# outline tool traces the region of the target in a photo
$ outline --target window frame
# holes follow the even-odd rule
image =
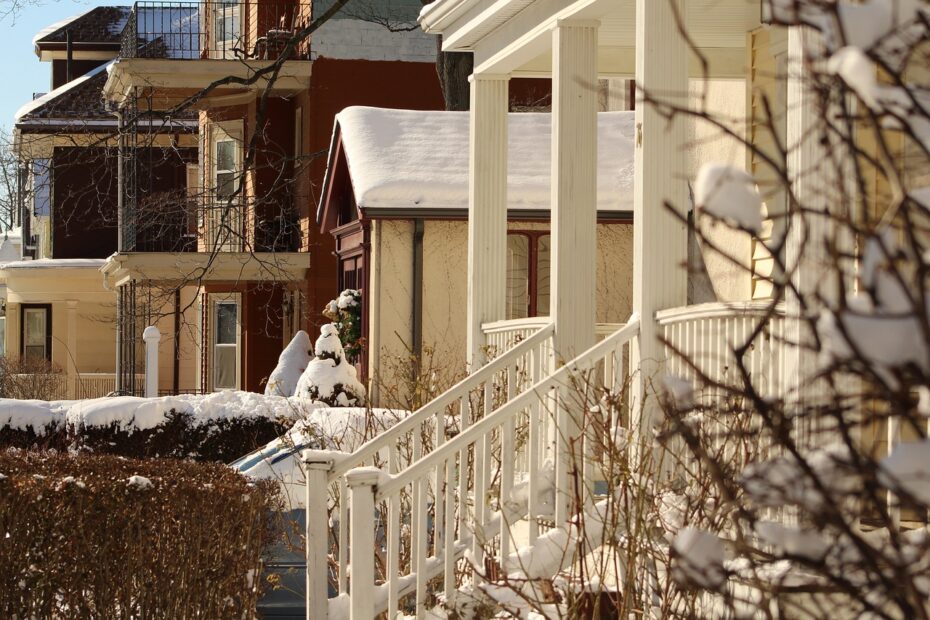
[[[242,15],[243,17],[242,2],[217,2],[212,9],[212,22],[211,27],[213,31],[213,50],[219,59],[234,59],[238,57],[236,50],[240,48],[244,39],[243,24]],[[219,22],[228,19],[234,19],[238,27],[232,38],[220,38],[219,27]],[[222,31],[225,35],[225,27]],[[240,53],[246,51],[240,49]]]
[[[45,360],[51,362],[52,356],[52,304],[21,304],[20,309],[20,327],[19,331],[20,341],[20,353],[21,359],[25,359],[26,339],[26,323],[25,316],[29,310],[45,310]]]
[[[539,266],[539,242],[542,237],[550,237],[550,254],[551,252],[551,231],[546,230],[508,229],[507,235],[523,236],[528,239],[527,275],[528,279],[528,305],[526,318],[537,318],[541,316],[549,316],[548,312],[544,315],[539,315],[538,300]],[[550,257],[550,280],[551,278],[551,255]]]
[[[209,352],[209,369],[207,374],[211,392],[226,390],[242,390],[242,324],[243,310],[241,294],[237,293],[209,293],[208,298],[208,306],[209,310],[208,317],[209,326],[207,347]],[[235,386],[231,387],[225,386],[217,388],[217,351],[218,347],[235,347]],[[218,314],[219,306],[234,304],[236,308],[236,338],[234,344],[224,343],[218,343]]]
[[[212,123],[209,128],[209,155],[208,159],[209,173],[207,180],[209,195],[205,210],[204,224],[205,242],[208,251],[213,248],[217,236],[212,233],[222,225],[222,215],[227,207],[235,211],[230,218],[230,228],[237,229],[238,233],[230,234],[228,238],[217,244],[220,251],[240,251],[243,245],[245,232],[244,227],[245,215],[243,210],[245,187],[243,175],[244,142],[243,144],[244,124],[242,120]],[[234,177],[234,183],[243,185],[243,189],[230,204],[229,197],[221,199],[218,194],[219,185],[216,177],[221,174],[232,173]],[[232,142],[235,146],[235,167],[230,170],[219,168],[218,145],[223,142]]]

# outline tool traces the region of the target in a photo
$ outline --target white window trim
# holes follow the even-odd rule
[[[211,252],[216,236],[215,232],[222,224],[222,218],[227,201],[218,199],[216,195],[217,185],[217,143],[232,140],[237,144],[236,155],[236,172],[240,175],[236,183],[243,183],[242,173],[243,163],[243,138],[244,132],[242,120],[234,120],[209,124],[209,153],[207,159],[209,170],[207,181],[209,196],[205,202],[206,212],[203,222],[206,250]],[[240,232],[231,235],[219,244],[218,251],[233,252],[242,250],[243,242],[241,236],[244,232],[244,211],[241,207],[244,191],[238,195],[239,208],[230,214],[229,227]]]
[[[207,293],[209,313],[208,318],[209,324],[207,348],[208,347],[209,364],[207,376],[210,392],[233,389],[242,389],[242,301],[240,293]],[[236,388],[215,388],[216,367],[215,362],[215,351],[217,346],[216,339],[216,323],[217,305],[230,302],[235,303],[237,307],[236,345]]]
[[[218,59],[235,59],[242,56],[233,50],[242,48],[245,38],[243,30],[243,4],[232,2],[227,3],[217,2],[211,10],[211,22],[210,27],[213,31],[211,57]],[[228,15],[235,17],[238,22],[238,31],[235,37],[228,39],[220,39],[216,30],[221,11],[229,11],[230,14],[224,14],[224,18]]]

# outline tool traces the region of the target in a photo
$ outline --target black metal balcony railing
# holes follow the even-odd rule
[[[287,48],[287,44],[311,21],[311,7],[309,3],[287,2],[268,3],[261,0],[188,2],[173,2],[144,0],[135,3],[122,35],[121,56],[127,58],[253,60],[276,60]],[[309,58],[309,43],[304,40],[294,44],[288,57],[296,60]]]
[[[267,252],[291,252],[300,250],[300,228],[299,219],[284,197],[281,204],[273,204],[265,201],[255,204],[228,204],[224,201],[206,196],[187,196],[182,190],[150,194],[137,201],[127,201],[123,222],[123,251],[148,252],[189,252],[204,251],[239,252],[249,250]]]

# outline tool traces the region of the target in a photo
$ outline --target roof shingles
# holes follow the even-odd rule
[[[66,43],[66,33],[70,31],[73,42],[82,43],[120,44],[123,29],[131,12],[131,7],[125,6],[103,6],[94,8],[51,31],[35,39],[35,43],[38,48],[46,44]]]

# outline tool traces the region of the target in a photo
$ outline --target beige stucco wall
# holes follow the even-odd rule
[[[198,390],[200,381],[199,366],[200,329],[199,322],[199,286],[185,286],[181,288],[180,305],[181,315],[177,326],[179,333],[178,342],[180,357],[178,379],[178,387],[180,391]],[[174,294],[172,285],[166,285],[163,291],[156,288],[163,300],[158,311],[159,315],[156,325],[161,333],[161,339],[159,343],[159,389],[167,391],[174,389],[173,375],[174,369],[175,341]]]
[[[20,351],[20,311],[23,304],[50,304],[52,316],[52,363],[66,371],[71,360],[79,373],[115,373],[116,311],[115,293],[103,289],[102,277],[95,268],[52,268],[48,269],[11,269],[4,272],[7,289],[7,320],[5,345],[8,357],[17,358]],[[68,313],[72,307],[74,316],[72,324]]]
[[[748,300],[751,295],[751,276],[748,270],[751,262],[752,243],[749,235],[734,231],[722,224],[702,229],[714,246],[725,249],[733,257],[739,260],[742,268],[717,253],[705,248],[703,253],[708,272],[718,300],[723,301]],[[717,119],[726,119],[728,124],[741,136],[745,135],[746,99],[746,85],[743,79],[717,79],[713,80],[691,80],[691,94],[692,108],[700,108],[702,96],[706,95],[707,112]],[[702,164],[710,162],[726,163],[741,167],[746,166],[746,149],[741,143],[708,122],[697,119],[691,123],[689,135],[691,166],[691,180],[695,177]]]
[[[386,392],[399,388],[400,381],[395,372],[401,356],[408,355],[406,347],[412,346],[413,274],[413,238],[414,226],[412,221],[375,221],[372,226],[371,241],[371,263],[368,276],[372,304],[367,337],[369,360],[369,390],[374,401],[383,404],[391,398]]]
[[[369,345],[369,367],[373,378],[372,395],[380,405],[398,404],[387,401],[392,397],[382,391],[386,388],[400,390],[396,369],[409,357],[408,347],[413,343],[413,263],[414,225],[412,221],[377,221],[373,224],[371,240],[372,247],[369,289],[374,292],[367,336]],[[424,225],[423,250],[423,307],[422,343],[433,350],[432,367],[437,384],[446,385],[465,372],[467,289],[467,223],[463,221],[427,221]],[[597,321],[611,323],[624,322],[632,310],[632,226],[625,224],[600,224],[598,231],[598,258]],[[511,223],[510,229],[548,229],[547,223]]]

